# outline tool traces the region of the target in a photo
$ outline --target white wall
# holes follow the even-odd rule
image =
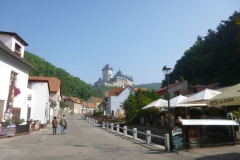
[[[31,107],[31,115],[30,117],[35,120],[40,120],[41,122],[41,124],[46,124],[49,116],[49,96],[48,83],[46,82],[31,82],[32,84],[31,88],[33,91]],[[44,113],[47,112],[47,115]]]
[[[15,51],[15,43],[17,43],[20,47],[21,45],[21,57],[24,57],[24,53],[25,47],[23,44],[13,37],[9,35],[4,34],[0,34],[0,39],[7,47],[13,51]]]
[[[135,92],[132,88],[128,86],[128,87],[123,90],[118,96],[111,96],[109,93],[108,102],[108,108],[107,112],[111,114],[112,114],[112,109],[114,112],[114,116],[115,116],[117,109],[128,97],[131,91],[133,92],[131,93],[135,93]]]
[[[6,108],[6,104],[8,96],[9,89],[10,77],[11,71],[18,73],[16,83],[15,81],[15,86],[20,89],[21,92],[22,93],[15,97],[14,96],[13,107],[20,108],[21,108],[21,113],[20,118],[22,118],[26,119],[27,115],[26,98],[27,91],[25,90],[27,89],[28,75],[29,67],[24,64],[20,61],[16,59],[6,55],[6,53],[2,53],[6,51],[4,51],[0,49],[0,95],[0,99],[5,101],[3,112],[4,112]]]

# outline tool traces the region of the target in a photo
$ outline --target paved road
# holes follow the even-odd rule
[[[29,135],[9,138],[4,139],[0,139],[0,160],[51,160],[55,159],[60,160],[122,160],[153,160],[157,159],[170,160],[174,159],[177,160],[206,159],[237,159],[240,155],[240,150],[239,146],[235,146],[219,147],[203,149],[189,150],[188,152],[182,151],[178,153],[169,153],[160,148],[157,148],[153,146],[144,144],[138,141],[121,136],[122,135],[115,134],[95,126],[81,119],[80,115],[75,115],[73,116],[67,115],[68,123],[69,123],[66,135],[60,135],[60,126],[57,131],[57,135],[52,135],[51,127],[48,127],[37,132],[34,132]]]

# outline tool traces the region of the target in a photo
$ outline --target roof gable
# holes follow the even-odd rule
[[[15,58],[19,60],[28,66],[36,70],[37,70],[33,65],[24,58],[23,58],[15,53],[10,49],[1,41],[0,42],[0,48],[2,49],[10,55]]]
[[[59,92],[57,91],[61,90],[61,80],[55,77],[43,77],[33,76],[29,76],[29,81],[39,81],[43,80],[41,81],[47,80],[49,83],[51,93],[52,92]]]

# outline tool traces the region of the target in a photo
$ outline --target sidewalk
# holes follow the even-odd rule
[[[235,159],[239,159],[240,155],[240,145],[228,145],[226,146],[209,147],[203,148],[191,149],[184,151],[179,151],[178,155],[179,154],[181,154],[185,155],[198,159],[215,159],[220,160],[231,159],[231,160]]]

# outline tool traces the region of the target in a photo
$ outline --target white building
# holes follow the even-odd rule
[[[82,106],[80,100],[76,97],[68,97],[63,99],[65,107],[64,110],[68,112],[70,111],[74,111],[74,114],[77,114],[82,113]]]
[[[131,91],[134,95],[138,89],[147,90],[146,88],[134,88],[130,86],[126,86],[125,88],[114,88],[110,91],[108,92],[107,103],[108,101],[106,109],[107,114],[109,114],[116,117],[120,117],[118,116],[124,113],[124,111],[121,107],[122,103],[127,99]]]
[[[100,86],[110,86],[123,87],[128,85],[133,86],[133,80],[132,76],[128,76],[123,74],[120,70],[116,73],[117,74],[113,76],[113,71],[112,67],[108,64],[104,66],[102,70],[102,78],[98,78],[100,79],[96,82],[95,82],[93,86],[95,87]]]
[[[28,112],[27,101],[27,90],[28,78],[29,70],[32,68],[37,69],[24,58],[24,48],[29,45],[17,34],[12,32],[4,32],[0,31],[0,76],[1,74],[0,83],[0,121],[4,121],[11,118],[15,121],[17,121],[21,118],[27,119]]]
[[[61,80],[56,77],[43,77],[33,76],[29,76],[29,82],[43,82],[48,81],[50,90],[49,101],[55,106],[51,107],[50,105],[50,122],[51,122],[54,116],[59,117],[62,115],[61,108],[60,110],[61,94]],[[46,107],[44,106],[40,106],[44,108]]]
[[[47,123],[50,119],[49,110],[50,112],[50,105],[51,103],[49,98],[50,92],[50,88],[48,80],[35,80],[33,81],[29,81],[28,86],[29,87],[28,92],[27,106],[30,110],[30,118],[34,120],[39,120],[41,124],[41,128],[45,127]]]

